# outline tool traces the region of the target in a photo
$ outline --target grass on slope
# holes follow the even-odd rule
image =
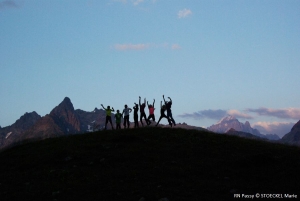
[[[106,131],[49,139],[43,141],[25,144],[0,153],[0,200],[122,200],[133,200],[138,201],[142,198],[147,201],[158,200],[162,198],[166,198],[171,201],[176,200],[226,200],[233,199],[234,194],[279,193],[299,194],[300,179],[300,148],[246,139],[233,136],[221,135],[200,131],[193,130],[158,128],[142,128],[140,129]]]

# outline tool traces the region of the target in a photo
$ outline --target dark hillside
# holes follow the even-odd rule
[[[113,201],[118,200],[151,201],[163,198],[170,201],[177,200],[231,200],[235,194],[281,194],[300,194],[299,188],[300,184],[300,159],[300,148],[296,147],[240,138],[235,136],[219,135],[203,131],[162,128],[142,128],[138,129],[106,131],[48,139],[43,141],[24,144],[4,151],[0,153],[0,195],[1,201],[12,200],[102,200]]]

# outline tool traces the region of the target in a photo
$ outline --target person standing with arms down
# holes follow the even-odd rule
[[[129,129],[130,126],[129,121],[129,114],[132,110],[130,107],[129,109],[127,105],[123,106],[126,108],[123,109],[122,116],[124,113],[124,125],[123,123],[124,127],[125,129],[126,127],[126,123]]]
[[[116,129],[121,129],[121,125],[120,127],[122,115],[119,111],[118,109],[116,115],[115,113],[116,125]]]
[[[167,118],[171,120],[174,126],[176,126],[175,120],[173,119],[172,114],[171,108],[172,104],[172,101],[170,97],[168,97],[170,101],[165,101],[164,95],[163,94],[163,99],[165,103],[167,112]]]
[[[157,127],[162,118],[166,118],[167,119],[170,126],[172,127],[172,124],[170,120],[165,114],[166,106],[164,105],[162,105],[162,100],[161,103],[161,110],[160,111],[161,115],[158,122],[157,123],[156,125]]]
[[[134,113],[134,128],[138,128],[139,127],[138,120],[138,115],[139,105],[135,103],[134,102],[135,106],[133,107]]]
[[[107,123],[110,122],[112,129],[114,129],[111,118],[111,112],[115,111],[114,110],[113,106],[111,110],[109,105],[108,107],[107,105],[107,108],[104,107],[102,103],[101,105],[102,107],[106,112],[106,116],[105,131],[107,127]]]
[[[147,125],[149,125],[145,112],[145,110],[144,110],[146,106],[146,99],[144,99],[144,103],[142,105],[141,102],[141,98],[139,95],[139,99],[140,113],[140,121],[143,127],[143,123],[142,118],[144,117],[145,120]]]
[[[150,119],[152,119],[154,121],[155,121],[154,110],[155,110],[154,106],[155,102],[155,99],[154,98],[153,105],[150,104],[149,106],[148,101],[147,102],[148,107],[149,111],[149,113],[148,120],[150,126],[151,123]]]

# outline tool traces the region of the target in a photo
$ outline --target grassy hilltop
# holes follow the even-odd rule
[[[98,200],[132,200],[137,201],[141,200],[150,201],[165,198],[170,201],[177,200],[232,200],[234,194],[279,193],[300,194],[299,188],[300,184],[300,148],[296,147],[240,138],[235,136],[219,135],[203,131],[162,128],[142,128],[138,129],[106,131],[49,139],[42,141],[24,144],[4,151],[0,153],[0,197],[1,201],[12,200]]]

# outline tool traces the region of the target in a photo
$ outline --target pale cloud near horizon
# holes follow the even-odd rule
[[[281,137],[288,133],[295,124],[296,123],[286,122],[263,122],[259,121],[261,122],[256,122],[252,124],[252,127],[257,129],[260,130],[261,133],[266,134],[276,134]]]
[[[254,109],[248,109],[245,111],[255,113],[259,115],[260,116],[267,116],[276,117],[282,119],[294,119],[299,120],[300,118],[300,109],[298,108],[294,108],[276,109],[268,108],[260,107],[262,108]]]
[[[177,13],[179,19],[182,18],[184,18],[192,14],[192,11],[189,9],[185,9],[187,8],[184,9],[179,11],[178,14]]]
[[[191,113],[187,113],[177,116],[184,118],[190,118],[198,120],[207,118],[208,119],[212,119],[219,120],[226,116],[230,115],[236,117],[236,118],[247,119],[253,119],[253,117],[252,116],[245,113],[243,113],[237,110],[224,110],[220,109],[214,110],[208,109],[210,110],[202,110],[197,112]]]

